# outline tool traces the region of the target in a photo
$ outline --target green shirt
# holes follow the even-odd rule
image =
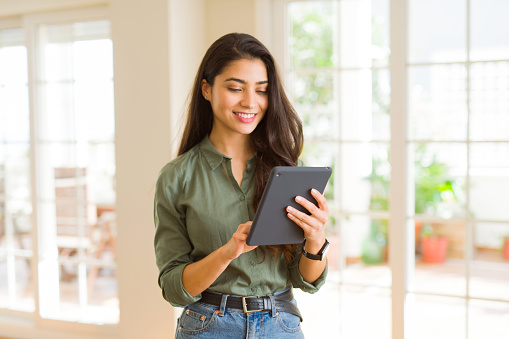
[[[181,307],[200,300],[201,295],[193,297],[184,288],[182,282],[182,274],[186,265],[198,261],[228,242],[240,224],[253,219],[254,215],[252,204],[255,186],[254,170],[256,166],[254,156],[247,163],[240,188],[231,170],[231,159],[217,151],[206,136],[202,142],[169,163],[160,171],[156,186],[154,206],[155,234],[154,242],[157,265],[159,269],[159,282],[164,298],[174,306]],[[296,253],[294,260],[287,265],[281,253],[274,256],[265,250],[265,261],[263,252],[258,248],[241,255],[233,261],[209,288],[213,291],[239,296],[265,295],[281,291],[290,284],[307,292],[314,293],[324,284],[327,273],[327,267],[319,279],[312,284],[305,282],[299,272],[298,265],[301,253]]]

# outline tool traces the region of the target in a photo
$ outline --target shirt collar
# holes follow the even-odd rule
[[[209,164],[212,170],[215,170],[222,162],[225,159],[231,160],[231,158],[217,151],[211,143],[209,139],[208,135],[199,143],[200,150],[203,155]]]

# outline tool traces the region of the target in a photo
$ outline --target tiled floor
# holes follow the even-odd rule
[[[410,291],[416,292],[407,298],[409,314],[413,316],[408,325],[409,331],[413,331],[411,339],[431,338],[438,339],[466,339],[467,325],[466,321],[468,312],[469,339],[483,338],[498,339],[506,339],[509,332],[509,263],[484,257],[476,257],[485,261],[475,261],[469,266],[469,275],[463,261],[451,259],[442,264],[416,264],[415,273],[410,275]],[[338,271],[330,271],[327,282],[319,292],[312,295],[296,289],[295,293],[305,321],[301,324],[307,339],[335,338],[340,339],[391,339],[391,272],[387,265],[366,265],[358,263],[349,265],[340,278]],[[113,322],[118,319],[116,291],[117,287],[114,272],[104,270],[98,275],[95,291],[89,295],[93,311],[97,316],[102,306]],[[77,306],[77,280],[73,278],[61,285],[61,301],[75,301],[67,304],[66,309],[71,310]],[[472,299],[467,303],[466,294],[467,288]],[[466,276],[470,276],[468,287]],[[0,285],[0,295],[4,293]]]
[[[509,264],[490,262],[473,262],[470,268],[470,279],[468,285],[470,298],[468,304],[465,297],[467,289],[466,269],[462,260],[449,260],[442,264],[416,264],[415,273],[410,280],[410,288],[413,293],[407,296],[407,308],[410,316],[408,326],[408,337],[414,339],[447,339],[451,338],[465,339],[467,330],[467,310],[469,315],[468,330],[470,339],[475,338],[506,339],[509,332]],[[328,281],[318,293],[311,295],[296,290],[296,296],[305,319],[302,325],[307,339],[335,338],[342,339],[391,339],[391,275],[388,266],[370,266],[359,263],[348,267],[342,278],[344,285],[339,284],[340,279],[338,272],[331,272]],[[500,300],[505,302],[487,300],[487,299]],[[362,286],[362,284],[379,286]]]

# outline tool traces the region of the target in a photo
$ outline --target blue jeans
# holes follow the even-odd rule
[[[257,338],[298,339],[303,339],[304,335],[301,329],[299,317],[290,313],[274,311],[264,311],[249,313],[245,313],[241,309],[225,308],[226,298],[223,298],[222,306],[219,307],[200,302],[194,303],[185,307],[178,321],[175,337],[177,339],[193,338],[222,339],[238,339],[242,338],[251,339]],[[296,299],[291,302],[296,304]]]

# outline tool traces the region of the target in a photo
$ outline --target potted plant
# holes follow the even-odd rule
[[[509,236],[505,236],[507,237],[504,237],[503,248],[503,258],[507,260],[509,260]]]
[[[427,223],[422,226],[420,243],[422,256],[421,257],[422,262],[429,263],[441,263],[445,261],[447,257],[448,247],[448,240],[446,237],[438,235],[435,231],[431,224]]]
[[[438,215],[442,217],[451,217],[451,207],[457,203],[457,197],[454,188],[456,184],[454,179],[449,174],[449,168],[447,164],[439,162],[436,158],[436,156],[428,157],[426,144],[422,144],[416,149],[415,158],[415,214]],[[423,223],[417,220],[415,225],[416,247],[416,254],[421,254],[422,261],[428,263],[439,263],[445,261],[448,251],[449,241],[445,236],[438,234],[436,227],[439,225],[431,223]],[[448,205],[449,208],[441,208]]]

